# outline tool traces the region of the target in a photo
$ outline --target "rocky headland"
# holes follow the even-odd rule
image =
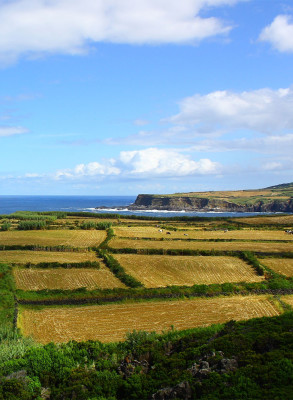
[[[293,183],[288,184],[279,185],[264,189],[235,191],[211,192],[195,192],[182,194],[178,193],[170,195],[139,194],[133,204],[128,207],[129,210],[145,210],[190,211],[209,212],[207,211],[230,212],[293,212]]]

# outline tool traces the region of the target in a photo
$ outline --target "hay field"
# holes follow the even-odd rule
[[[293,259],[285,258],[264,258],[266,259],[261,259],[260,262],[266,266],[267,266],[276,272],[285,275],[289,277],[293,277]]]
[[[174,238],[187,239],[222,239],[267,240],[291,240],[293,244],[293,235],[288,235],[282,230],[255,230],[251,229],[239,230],[233,230],[226,232],[224,230],[208,231],[196,229],[183,231],[169,231],[163,228],[163,232],[159,232],[160,228],[139,226],[137,227],[116,227],[114,229],[116,236],[121,237],[155,238],[159,238],[170,239]],[[166,232],[170,232],[169,236]]]
[[[45,251],[34,251],[14,250],[4,251],[0,251],[0,262],[3,262],[19,264],[24,264],[28,263],[37,264],[43,262],[75,263],[89,261],[97,261],[96,253],[91,251],[77,252],[61,252],[51,251],[53,252]]]
[[[253,217],[249,217],[233,218],[233,221],[248,224],[255,225],[272,224],[276,225],[277,224],[281,225],[284,224],[289,224],[293,225],[293,215],[288,215],[278,216],[267,216]]]
[[[82,247],[97,246],[106,238],[106,232],[98,230],[43,230],[37,231],[10,231],[0,232],[0,245],[29,245],[52,246],[61,246]]]
[[[88,268],[90,269],[76,268],[69,269],[59,268],[38,269],[15,268],[13,270],[13,274],[15,279],[16,287],[23,290],[40,290],[47,289],[52,290],[56,289],[69,290],[73,290],[81,287],[85,287],[89,290],[100,288],[102,289],[125,288],[127,287],[113,275],[108,268],[101,264],[101,269]]]
[[[287,296],[282,296],[281,299],[282,300],[286,303],[290,305],[292,308],[293,306],[293,295],[285,295]]]
[[[70,340],[84,341],[89,340],[99,340],[103,342],[107,342],[123,340],[127,332],[135,330],[156,331],[168,330],[172,324],[175,329],[186,329],[201,326],[206,326],[216,323],[222,323],[232,319],[237,320],[249,319],[254,317],[273,316],[280,314],[276,306],[264,295],[254,296],[236,296],[224,298],[201,299],[123,304],[115,304],[98,306],[45,308],[41,309],[22,309],[19,316],[18,325],[25,336],[31,336],[38,342],[44,343],[52,342],[66,342]]]
[[[123,248],[146,249],[177,249],[206,250],[214,250],[233,251],[240,250],[244,251],[246,250],[262,252],[293,252],[293,243],[261,242],[196,242],[180,240],[176,241],[168,240],[161,241],[141,240],[134,240],[122,239],[115,237],[109,242],[109,246],[116,249]]]
[[[126,272],[134,277],[144,284],[147,288],[156,287],[161,287],[173,285],[185,285],[190,286],[196,284],[205,284],[246,281],[247,282],[258,282],[264,279],[263,277],[256,275],[252,267],[236,257],[191,256],[173,256],[116,254],[115,257],[124,268]]]

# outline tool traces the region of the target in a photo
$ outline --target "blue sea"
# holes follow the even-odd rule
[[[51,211],[84,212],[107,213],[117,213],[125,215],[134,215],[160,217],[181,216],[217,217],[240,217],[258,215],[263,213],[211,212],[195,212],[150,210],[146,211],[129,211],[125,208],[136,200],[136,196],[28,196],[8,196],[2,195],[0,198],[0,214],[11,214],[17,211]]]

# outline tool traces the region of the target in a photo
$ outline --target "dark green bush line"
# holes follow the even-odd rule
[[[279,252],[277,253],[264,253],[258,257],[262,258],[287,258],[292,259],[293,257],[293,252]]]
[[[60,291],[54,290],[32,291],[28,292],[17,290],[17,297],[18,303],[22,305],[72,305],[117,303],[126,301],[163,300],[182,299],[200,297],[210,298],[223,296],[248,295],[254,294],[259,295],[265,294],[272,295],[289,295],[293,294],[293,285],[289,288],[271,288],[266,285],[262,287],[259,285],[251,286],[243,285],[239,284],[206,285],[206,288],[201,285],[197,285],[189,288],[183,287],[172,287],[152,289],[126,289],[114,290],[107,292],[106,290],[96,291]],[[290,307],[284,307],[291,311]]]
[[[64,268],[68,269],[75,268],[91,268],[100,269],[100,263],[97,261],[83,261],[85,262],[73,263],[69,263],[49,262],[43,262],[35,264],[30,262],[23,264],[22,267],[27,268]],[[14,263],[11,265],[18,265],[21,263]]]
[[[0,227],[0,231],[8,231],[10,229],[11,225],[10,223],[6,222],[4,222]]]
[[[116,213],[104,213],[82,212],[66,212],[66,216],[85,217],[104,219],[118,219],[137,220],[160,221],[170,221],[181,222],[179,221],[188,222],[200,222],[209,220],[212,221],[224,221],[230,224],[234,224],[233,220],[231,220],[231,217],[213,217],[183,216],[163,217],[141,216],[133,214],[132,215],[128,215]],[[39,215],[56,215],[56,212],[38,212]],[[239,221],[236,222],[239,224]]]
[[[82,248],[60,245],[62,246],[49,246],[29,245],[0,245],[0,251],[9,250],[23,250],[42,251],[46,251],[51,252],[49,251],[64,252],[84,252],[88,250],[90,250],[90,248]]]
[[[111,226],[110,228],[107,229],[107,235],[104,241],[100,244],[98,248],[101,249],[106,249],[108,248],[108,244],[111,239],[115,236],[114,230],[113,230]],[[96,250],[95,248],[94,250]]]
[[[42,230],[46,229],[46,225],[47,226],[45,221],[31,220],[22,220],[24,221],[20,221],[17,228],[19,230]]]
[[[185,238],[181,238],[163,237],[159,238],[141,237],[137,237],[117,236],[117,238],[121,239],[134,240],[138,240],[136,239],[147,241],[169,241],[174,242],[178,241],[191,242],[249,242],[249,243],[253,242],[260,243],[293,243],[293,241],[291,240],[273,240],[263,239],[265,240],[257,239],[256,240],[250,239],[222,239],[218,238],[212,239],[207,239]]]
[[[115,249],[117,248],[108,247],[108,251],[114,254],[132,254],[155,255],[165,255],[182,256],[180,255],[189,256],[195,256],[199,255],[206,256],[233,256],[238,257],[243,251],[234,251],[216,250],[210,249],[212,250],[207,250],[193,249],[195,250],[187,249],[155,249],[151,248],[147,249],[123,248]]]
[[[87,230],[93,229],[100,230],[105,230],[111,228],[112,224],[111,222],[99,222],[89,221],[85,221],[81,223],[79,227],[82,229]]]
[[[240,258],[253,267],[257,273],[257,274],[261,276],[264,275],[265,271],[263,267],[260,263],[259,261],[253,253],[248,251],[245,251],[240,253]]]
[[[9,330],[13,329],[14,313],[15,302],[14,295],[15,288],[12,273],[12,269],[9,265],[5,264],[0,264],[0,328],[4,328]]]
[[[124,269],[116,259],[109,254],[108,254],[106,250],[97,249],[97,253],[99,257],[103,258],[104,261],[106,265],[117,278],[123,283],[127,286],[133,288],[143,287],[143,284],[130,275],[126,273]]]
[[[7,215],[2,215],[1,214],[0,219],[6,218],[8,219],[27,220],[33,220],[31,221],[39,220],[51,222],[55,221],[57,218],[57,216],[52,214],[50,215],[43,215],[37,212],[25,211],[20,211]]]

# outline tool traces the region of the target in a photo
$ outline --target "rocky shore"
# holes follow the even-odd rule
[[[282,200],[278,199],[270,201],[264,201],[262,200],[256,201],[252,204],[248,203],[249,204],[238,204],[231,201],[210,198],[204,198],[188,196],[165,196],[143,194],[139,194],[133,204],[127,207],[130,210],[149,210],[186,211],[209,212],[207,211],[228,212],[293,212],[293,199]]]

